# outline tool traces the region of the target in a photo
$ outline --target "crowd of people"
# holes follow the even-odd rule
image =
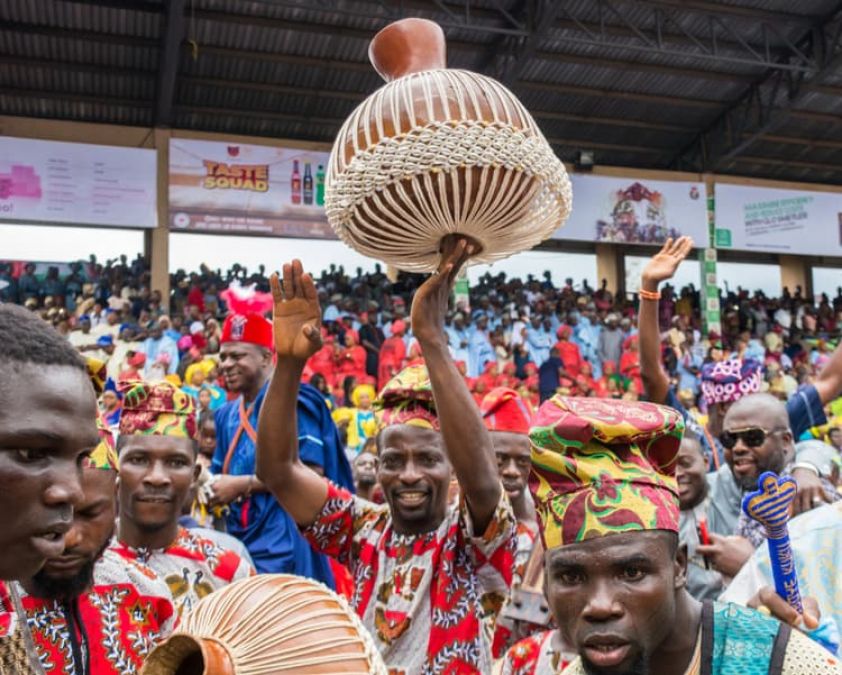
[[[0,500],[7,514],[0,557],[0,673],[133,673],[204,596],[256,574],[291,573],[317,580],[347,597],[391,673],[569,674],[839,673],[839,562],[842,543],[842,495],[838,492],[842,446],[842,297],[807,299],[798,288],[775,299],[742,291],[722,293],[722,334],[703,332],[698,294],[691,286],[676,292],[669,283],[693,246],[686,238],[670,241],[644,267],[639,293],[624,297],[567,280],[484,276],[465,299],[452,300],[455,281],[473,252],[469,239],[447,239],[438,273],[428,276],[330,269],[312,277],[294,260],[273,276],[240,268],[172,274],[170,298],[152,290],[144,259],[74,262],[63,279],[56,267],[37,277],[34,265],[0,266]],[[766,470],[794,479],[792,544],[804,601],[799,612],[775,591],[766,531],[741,511],[742,500]]]

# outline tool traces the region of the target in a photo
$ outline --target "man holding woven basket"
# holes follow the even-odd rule
[[[380,458],[378,477],[388,504],[377,506],[336,487],[299,460],[295,410],[297,392],[305,361],[320,348],[320,312],[314,283],[298,261],[283,266],[283,283],[274,276],[274,334],[278,363],[267,393],[258,428],[257,474],[286,508],[315,547],[349,565],[356,582],[352,604],[373,636],[392,673],[444,672],[491,673],[490,646],[485,624],[491,607],[498,607],[510,584],[516,522],[497,472],[493,443],[467,387],[448,352],[444,323],[450,292],[458,271],[474,250],[466,238],[453,236],[444,242],[440,267],[415,294],[411,315],[412,329],[421,346],[426,365],[407,368],[386,384],[379,397],[380,425],[377,441]],[[458,480],[462,498],[452,505],[446,499],[452,471]]]

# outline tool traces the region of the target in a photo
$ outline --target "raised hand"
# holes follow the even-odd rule
[[[322,345],[320,329],[321,325],[321,310],[318,300],[315,284],[311,276],[303,272],[302,264],[298,259],[283,265],[283,284],[276,273],[269,279],[274,300],[273,321],[275,348],[279,359],[288,358],[303,362],[310,358]]]
[[[693,241],[691,237],[683,236],[675,240],[671,238],[667,240],[662,248],[647,264],[642,273],[641,278],[643,283],[657,286],[657,284],[673,277],[679,265],[687,256],[693,248]]]
[[[444,335],[444,321],[452,288],[460,270],[469,257],[476,252],[477,247],[469,238],[459,235],[449,235],[442,240],[442,255],[438,270],[429,277],[414,295],[411,310],[411,323],[413,333],[419,341],[442,339]]]

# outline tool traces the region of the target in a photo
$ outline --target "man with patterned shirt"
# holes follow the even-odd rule
[[[306,361],[319,347],[321,314],[312,277],[304,274],[299,260],[283,266],[283,285],[273,277],[275,339],[278,363],[266,398],[258,430],[258,474],[295,519],[314,546],[348,564],[357,586],[352,603],[375,640],[392,674],[491,672],[490,639],[483,628],[488,606],[500,602],[511,582],[515,519],[495,466],[493,444],[470,394],[448,352],[444,321],[449,295],[458,270],[474,250],[463,237],[447,240],[438,273],[430,277],[414,296],[411,327],[423,351],[426,365],[407,368],[387,383],[379,398],[382,428],[377,437],[380,460],[378,477],[388,504],[374,505],[332,485],[298,460],[295,406],[298,384]],[[462,499],[450,507],[447,498],[452,466],[458,479]]]
[[[695,601],[686,590],[687,551],[679,542],[679,498],[674,476],[677,453],[685,425],[681,414],[670,408],[649,403],[555,396],[540,407],[531,430],[532,454],[530,489],[534,497],[545,548],[546,592],[563,643],[578,655],[563,671],[563,675],[689,675],[739,673],[743,675],[839,675],[842,671],[838,660],[802,633],[750,609],[728,604]],[[549,666],[535,675],[555,675]]]
[[[125,560],[137,561],[151,568],[165,581],[173,596],[179,615],[211,592],[254,573],[252,567],[235,552],[179,525],[178,518],[198,476],[200,466],[196,463],[197,433],[196,415],[192,397],[168,382],[131,383],[125,394],[118,444],[122,469],[119,488],[120,515],[118,535],[111,548],[112,552]]]
[[[172,598],[165,584],[147,567],[123,560],[106,548],[113,532],[116,508],[115,489],[117,458],[110,432],[101,424],[100,431],[102,440],[90,457],[82,473],[83,500],[77,505],[72,528],[65,538],[65,551],[60,557],[52,559],[32,578],[0,586],[0,596],[4,606],[13,608],[3,619],[3,625],[19,624],[20,610],[25,614],[28,631],[23,637],[28,668],[19,663],[9,671],[20,675],[25,672],[49,675],[129,675],[140,672],[145,657],[155,644],[172,631],[175,615]]]

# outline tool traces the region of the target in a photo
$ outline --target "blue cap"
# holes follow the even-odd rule
[[[113,337],[110,335],[103,335],[98,338],[96,344],[100,346],[109,346],[113,345]]]

